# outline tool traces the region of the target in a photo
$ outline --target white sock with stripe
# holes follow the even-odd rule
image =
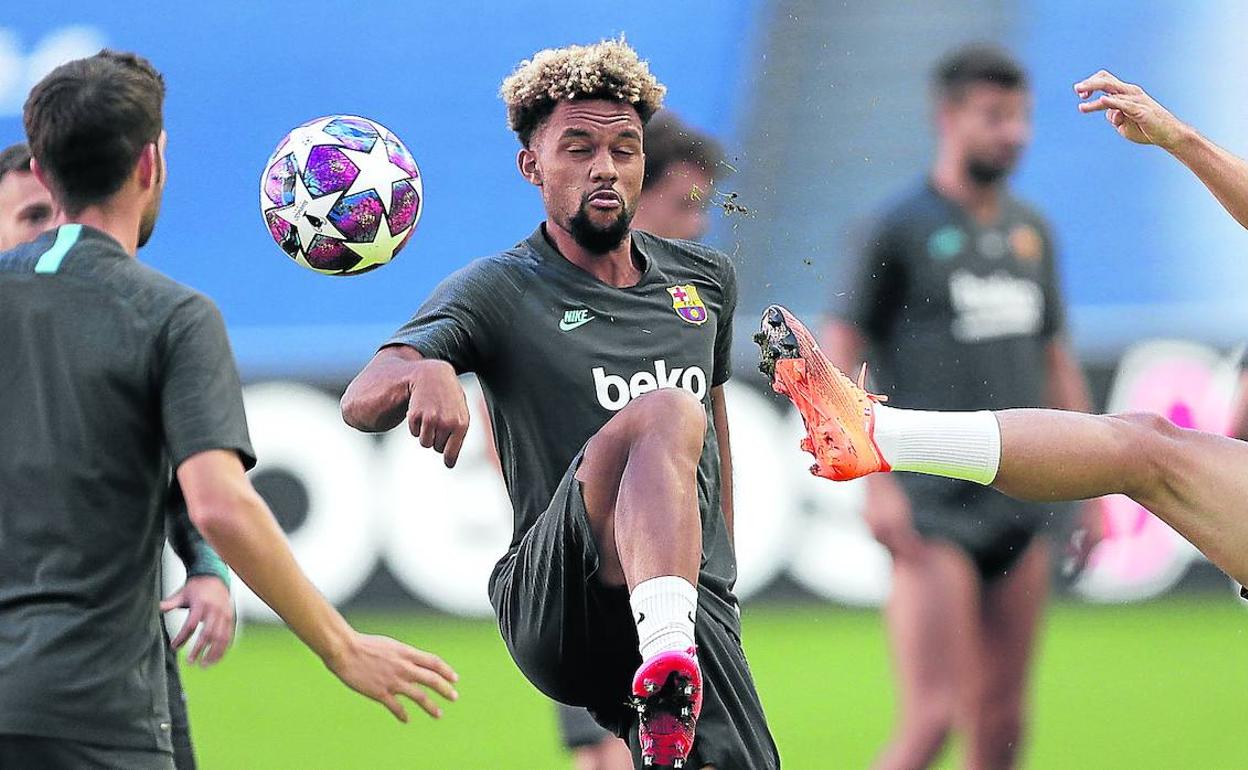
[[[643,581],[634,588],[629,598],[637,628],[641,655],[644,661],[664,651],[675,650],[683,651],[694,646],[694,632],[697,607],[697,588],[686,580],[676,576],[662,576]]]
[[[1000,427],[994,414],[988,411],[966,412],[937,412],[888,407],[878,403],[874,405],[875,421],[874,437],[882,455],[894,471],[907,471],[970,481],[985,485],[993,483],[999,469],[1001,452]]]

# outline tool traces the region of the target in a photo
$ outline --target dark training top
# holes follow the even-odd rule
[[[680,387],[696,395],[706,407],[708,426],[697,475],[703,535],[703,561],[699,584],[717,598],[716,616],[736,629],[735,600],[731,593],[737,570],[720,505],[720,466],[717,442],[710,415],[710,389],[729,379],[732,323],[737,297],[735,270],[725,255],[699,244],[660,238],[641,231],[632,231],[633,253],[644,265],[639,283],[626,289],[609,286],[562,257],[541,228],[508,251],[474,261],[442,282],[411,320],[386,343],[411,346],[427,357],[448,361],[460,372],[476,372],[484,390],[514,515],[512,550],[550,503],[557,486],[583,445],[633,398],[661,387]]]
[[[71,223],[0,256],[0,460],[0,733],[62,738],[117,747],[171,750],[157,579],[172,469],[196,453],[214,449],[237,450],[247,468],[254,464],[237,373],[219,312],[207,298],[137,262],[104,232]]]
[[[874,380],[893,406],[938,410],[993,410],[1044,405],[1048,371],[1047,346],[1064,328],[1063,308],[1049,228],[1041,215],[1008,194],[1003,195],[999,222],[983,227],[926,181],[887,208],[870,229],[853,280],[836,314],[861,329],[872,347]],[[1036,507],[1018,503],[980,485],[902,473],[898,477],[914,499],[917,515],[924,507],[961,512],[967,507],[981,507],[1022,515],[1039,515]]]

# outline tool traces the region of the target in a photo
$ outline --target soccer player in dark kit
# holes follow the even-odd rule
[[[713,138],[687,125],[669,110],[662,110],[646,123],[643,135],[645,166],[642,190],[631,225],[635,229],[668,239],[699,240],[706,234],[710,220],[708,210],[712,201],[714,185],[725,169],[722,150]],[[560,736],[565,746],[573,752],[576,770],[615,770],[632,766],[628,746],[600,726],[584,708],[556,704]],[[721,494],[730,495],[731,489],[724,487]],[[724,499],[724,506],[729,507],[731,502]],[[726,477],[731,471],[721,471]]]
[[[1031,137],[1030,94],[1024,70],[1006,51],[979,43],[951,51],[933,72],[933,115],[938,137],[933,168],[874,222],[822,342],[832,361],[851,370],[868,344],[874,355],[876,381],[891,398],[947,410],[1047,406],[1086,412],[1091,409],[1089,394],[1064,333],[1063,303],[1048,224],[1036,210],[1011,194],[1007,179]],[[1050,578],[1049,537],[1054,507],[1018,501],[978,484],[919,475],[870,475],[865,519],[892,556],[893,582],[886,613],[899,698],[894,735],[874,766],[879,770],[928,767],[954,730],[963,731],[968,767],[1010,767],[1022,744],[1029,665]]]
[[[220,314],[209,299],[140,264],[134,257],[153,232],[165,183],[164,81],[149,62],[133,54],[107,51],[59,66],[34,87],[23,109],[34,175],[51,192],[64,224],[0,256],[0,433],[0,734],[0,767],[167,769],[174,767],[157,594],[164,512],[175,475],[192,522],[223,557],[345,684],[408,718],[396,695],[410,697],[433,715],[439,711],[421,684],[452,698],[454,673],[439,658],[385,638],[354,631],[302,574],[274,518],[244,473],[254,462],[238,377]]]
[[[167,539],[187,571],[184,585],[160,603],[161,611],[185,607],[189,615],[172,641],[163,622],[165,671],[171,720],[170,734],[176,770],[195,770],[197,765],[190,730],[185,691],[182,686],[176,651],[188,642],[197,628],[201,630],[188,654],[188,661],[207,667],[219,661],[229,647],[234,634],[235,616],[229,590],[230,580],[228,568],[190,521],[181,490],[174,485],[166,506]],[[19,143],[0,152],[0,251],[6,251],[35,238],[50,228],[60,224],[60,216],[50,192],[36,179],[30,167],[31,155],[26,143]]]
[[[489,589],[502,636],[520,669],[546,696],[588,709],[618,735],[635,734],[635,760],[645,766],[773,769],[780,763],[740,644],[730,506],[721,505],[722,467],[729,449],[722,386],[727,379],[736,286],[732,263],[710,248],[629,230],[644,174],[643,126],[658,108],[665,90],[623,41],[542,51],[520,65],[501,88],[519,142],[518,169],[542,194],[547,219],[513,248],[475,261],[446,280],[352,382],[342,400],[344,420],[362,430],[383,431],[406,421],[411,433],[455,465],[469,417],[457,373],[475,372],[482,383],[515,516],[513,542],[490,576]]]

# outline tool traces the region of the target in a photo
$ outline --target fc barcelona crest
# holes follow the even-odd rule
[[[706,322],[708,318],[708,311],[699,296],[696,287],[692,285],[680,285],[666,288],[672,298],[674,309],[681,319],[691,324],[700,325]]]

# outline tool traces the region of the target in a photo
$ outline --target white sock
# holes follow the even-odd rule
[[[671,650],[683,651],[694,646],[694,631],[697,606],[697,588],[681,577],[673,576],[662,576],[643,581],[634,588],[629,598],[637,628],[641,655],[644,661],[659,653]]]
[[[988,411],[966,412],[939,412],[893,408],[876,403],[874,439],[884,458],[895,471],[907,471],[970,481],[985,485],[993,483],[999,469],[1001,450],[1000,428],[994,414]]]

